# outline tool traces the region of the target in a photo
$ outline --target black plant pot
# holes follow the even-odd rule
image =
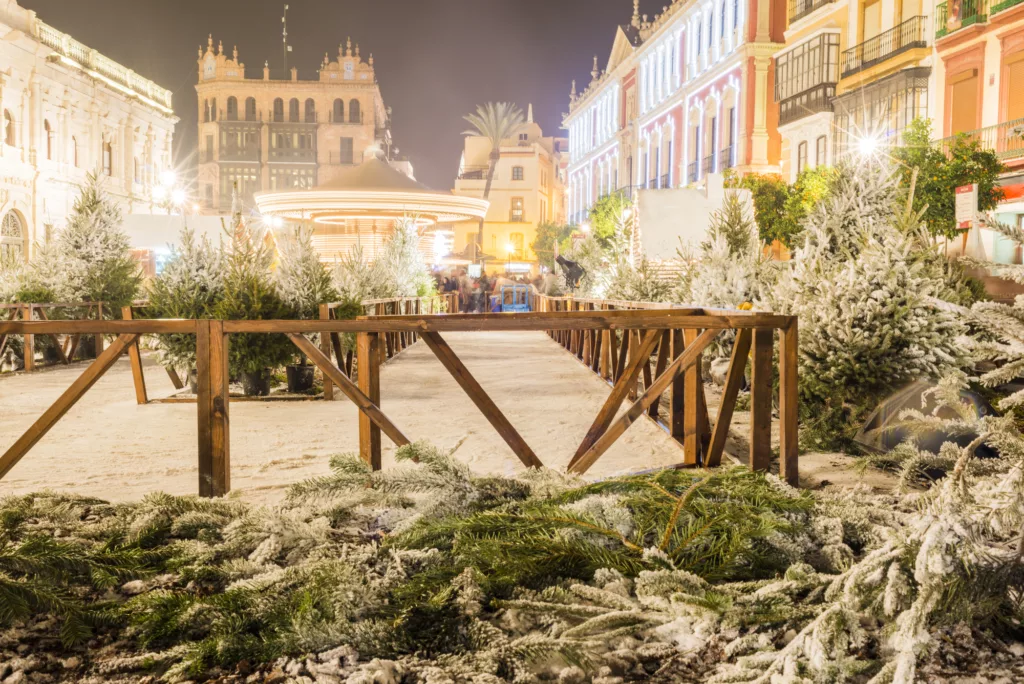
[[[188,386],[191,394],[198,394],[198,374],[197,370],[193,368],[190,371],[188,375]]]
[[[244,372],[239,375],[240,382],[245,396],[266,396],[270,394],[270,386],[271,374],[269,369],[264,369],[255,373],[250,373]]]
[[[314,366],[310,365],[286,365],[287,386],[290,393],[299,393],[308,391],[313,388],[314,380]]]

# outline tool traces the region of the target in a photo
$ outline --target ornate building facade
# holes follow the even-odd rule
[[[769,172],[779,170],[781,140],[777,130],[778,109],[771,104],[775,78],[771,56],[782,47],[786,8],[784,0],[676,0],[651,21],[639,14],[637,0],[630,24],[618,27],[607,66],[602,71],[595,57],[591,83],[581,94],[573,86],[565,124],[569,131],[568,208],[570,223],[580,223],[597,200],[611,192],[678,187],[702,182],[708,174],[726,170]]]
[[[3,116],[0,145],[0,250],[27,259],[35,244],[44,242],[63,227],[86,174],[93,171],[107,178],[104,187],[126,213],[144,213],[154,210],[152,193],[162,172],[172,165],[172,140],[175,122],[170,92],[41,21],[34,12],[24,9],[13,0],[0,0],[0,112]]]
[[[251,206],[254,192],[316,187],[330,182],[339,173],[382,151],[390,156],[389,119],[374,72],[372,54],[365,61],[350,40],[339,48],[334,61],[325,55],[315,80],[299,80],[297,69],[292,67],[289,80],[273,79],[266,64],[260,77],[249,78],[235,48],[229,56],[211,36],[205,49],[199,48],[197,93],[199,110],[198,165],[198,194],[201,207],[219,213],[230,208],[233,188],[237,186],[243,202]]]
[[[565,223],[565,193],[562,181],[561,168],[568,142],[563,138],[545,137],[541,128],[533,119],[531,105],[527,118],[527,122],[514,139],[503,141],[489,196],[490,205],[485,218],[483,252],[495,258],[495,269],[499,263],[516,264],[523,270],[536,270],[537,258],[530,247],[536,238],[537,226],[544,223]],[[488,172],[491,148],[488,139],[480,136],[466,136],[458,176],[452,193],[459,196],[482,198]],[[477,240],[479,226],[474,221],[454,224],[454,250],[462,251]]]

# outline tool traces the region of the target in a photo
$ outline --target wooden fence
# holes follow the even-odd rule
[[[0,321],[12,322],[20,317],[22,321],[49,320],[46,311],[56,309],[85,309],[85,319],[95,316],[95,320],[102,320],[104,313],[104,304],[100,302],[72,302],[70,303],[22,303],[0,304]],[[68,364],[77,351],[80,343],[80,335],[68,335],[61,341],[56,334],[49,334],[55,347],[60,363]],[[35,335],[29,334],[23,336],[24,354],[24,372],[32,372],[36,369],[35,354]],[[0,358],[2,358],[9,341],[9,334],[0,332]],[[104,341],[102,335],[95,335],[96,355],[103,351]]]
[[[713,465],[723,445],[749,349],[753,345],[751,467],[766,471],[770,458],[772,350],[775,329],[783,331],[780,357],[782,477],[796,484],[796,321],[793,317],[762,313],[692,309],[538,311],[529,313],[385,315],[348,320],[269,321],[161,320],[0,322],[0,334],[117,334],[117,338],[0,458],[0,479],[29,451],[117,360],[136,345],[140,335],[168,333],[197,335],[199,494],[205,496],[225,495],[230,489],[228,353],[231,334],[284,334],[358,407],[360,456],[375,469],[381,468],[381,434],[400,446],[411,442],[381,408],[380,367],[389,334],[413,335],[422,339],[518,457],[530,468],[543,464],[442,337],[442,333],[488,331],[564,331],[580,345],[620,333],[637,343],[636,353],[616,356],[616,366],[623,366],[608,398],[573,458],[569,470],[583,474],[640,416],[645,415],[667,389],[673,387],[673,408],[682,414],[682,435],[688,454],[707,453],[704,465]],[[725,330],[737,330],[731,368],[717,422],[704,448],[707,420],[700,412],[702,397],[694,370],[702,352]],[[358,385],[304,334],[355,334]],[[666,357],[629,409],[620,418],[615,417],[651,353],[665,339],[672,341],[657,355]]]

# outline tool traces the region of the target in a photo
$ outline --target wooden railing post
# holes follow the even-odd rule
[[[24,368],[25,372],[32,372],[35,368],[35,360],[34,335],[26,333],[23,337],[23,346]],[[22,317],[24,322],[31,322],[33,319],[33,306],[27,303],[22,310]]]
[[[148,397],[142,364],[138,338],[128,348],[133,381],[138,405],[144,405],[148,403]],[[122,316],[123,320],[133,320],[133,311],[130,305],[122,308]]]
[[[230,490],[229,415],[228,411],[229,401],[228,339],[224,332],[223,320],[198,320],[196,332],[198,391],[197,399],[199,476],[199,495],[205,497],[225,496]]]
[[[684,393],[684,463],[688,465],[694,465],[699,462],[701,454],[701,445],[702,437],[700,427],[699,413],[701,409],[701,358],[699,354],[694,364],[687,369],[683,375]],[[684,329],[684,339],[687,347],[693,344],[698,335],[698,331],[694,329]]]
[[[95,352],[97,357],[104,351],[104,337],[101,333],[95,335]],[[96,302],[97,312],[97,321],[103,321],[104,315],[103,302]]]
[[[798,461],[798,321],[795,316],[787,328],[780,330],[780,477],[792,486],[797,486],[799,474]]]
[[[683,443],[685,435],[685,373],[675,379],[671,385],[669,431],[672,437],[679,443]],[[683,331],[679,329],[671,330],[671,351],[670,356],[673,361],[681,355],[686,347]]]
[[[755,471],[765,472],[770,468],[771,452],[772,388],[774,330],[757,328],[753,334],[753,352],[752,375],[750,395],[750,421],[751,425],[749,467]]]
[[[357,333],[358,387],[375,405],[380,406],[380,384],[379,379],[381,342],[379,332]],[[381,470],[381,430],[361,411],[359,417],[359,431],[360,457],[375,470]]]
[[[323,354],[329,359],[331,359],[332,349],[330,333],[324,332],[321,333],[320,348]],[[334,386],[327,374],[323,374],[324,400],[333,400],[334,394]],[[321,321],[326,321],[330,319],[330,307],[326,304],[320,304],[319,309],[319,317]],[[338,363],[341,364],[342,360],[338,357]]]

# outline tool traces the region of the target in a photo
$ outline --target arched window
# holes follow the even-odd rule
[[[282,98],[275,98],[273,106],[273,118],[274,122],[284,122],[284,106]]]
[[[203,105],[204,110],[203,117],[203,122],[210,122],[210,105],[209,100],[204,100]]]
[[[14,119],[9,110],[4,109],[4,142],[9,146],[16,146],[15,125]]]
[[[256,110],[256,101],[254,97],[250,97],[246,99],[245,110],[245,121],[255,121],[257,117]]]
[[[349,120],[353,123],[362,123],[360,103],[357,99],[352,99],[349,104]]]
[[[210,121],[216,121],[218,112],[217,111],[217,105],[216,98],[212,98],[210,102]]]
[[[230,96],[227,101],[227,107],[226,112],[227,120],[232,121],[236,121],[238,118],[238,111],[237,100],[234,96]]]
[[[333,121],[336,123],[344,123],[344,104],[342,99],[336,99],[333,104]]]
[[[78,150],[77,139],[75,136],[72,136],[71,141],[71,146],[72,160],[74,167],[78,168],[79,166]]]
[[[315,102],[312,98],[308,98],[305,103],[305,123],[316,123],[316,109]]]
[[[797,153],[797,173],[798,175],[804,171],[807,167],[808,159],[808,145],[806,141],[802,141],[798,144]]]
[[[53,132],[49,123],[49,121],[44,119],[44,132],[45,138],[46,160],[52,160],[53,158],[52,152]]]
[[[102,147],[102,166],[104,175],[109,176],[113,175],[112,161],[113,157],[111,143],[105,142]]]
[[[0,257],[13,256],[20,259],[23,258],[25,243],[25,233],[22,221],[18,213],[12,210],[7,213],[0,224]]]
[[[289,122],[299,122],[299,100],[296,98],[292,98],[289,103]]]

